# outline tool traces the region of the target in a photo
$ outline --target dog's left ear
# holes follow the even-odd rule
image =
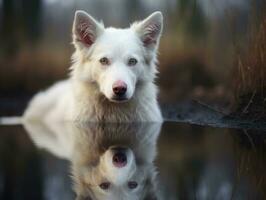
[[[132,28],[136,31],[139,36],[145,47],[151,50],[154,50],[158,45],[160,37],[162,32],[163,26],[163,16],[161,12],[159,11],[157,11],[153,13],[152,14],[142,21],[136,24],[133,24]]]

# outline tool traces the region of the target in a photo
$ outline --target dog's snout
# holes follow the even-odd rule
[[[126,93],[127,89],[127,86],[125,82],[121,81],[116,81],[113,85],[112,87],[113,89],[114,94],[118,96],[122,96]]]
[[[125,153],[126,152],[119,151],[115,153],[113,157],[113,162],[114,166],[120,168],[126,166],[127,162],[127,157]]]

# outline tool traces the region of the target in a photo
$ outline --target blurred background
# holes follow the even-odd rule
[[[0,0],[0,115],[21,115],[32,95],[59,80],[69,77],[70,58],[73,51],[71,32],[75,10],[83,9],[99,20],[103,20],[106,26],[128,27],[133,21],[143,19],[154,11],[161,10],[164,15],[164,30],[160,45],[159,64],[160,73],[157,82],[160,88],[159,100],[162,105],[180,104],[185,106],[184,102],[196,102],[212,110],[225,114],[265,122],[266,114],[266,0],[261,0]],[[206,186],[213,186],[210,191],[215,194],[226,191],[236,192],[235,199],[256,199],[250,193],[260,194],[265,198],[265,162],[265,132],[219,129],[186,125],[168,125],[164,126],[158,146],[158,164],[162,179],[162,190],[172,199],[178,196],[182,199],[196,199],[194,195],[206,190]],[[16,199],[11,195],[18,194],[19,199],[73,199],[67,163],[56,159],[46,152],[38,152],[29,139],[22,127],[2,127],[0,145],[0,190],[0,199]],[[54,194],[60,197],[41,196],[43,188],[46,195]],[[223,183],[220,187],[217,183]],[[34,191],[30,186],[34,186]]]
[[[155,10],[161,10],[164,15],[164,32],[161,41],[159,59],[160,63],[159,68],[160,74],[157,82],[160,88],[160,94],[159,99],[162,104],[175,104],[186,101],[195,101],[203,103],[226,113],[251,113],[261,112],[265,106],[264,89],[264,83],[266,51],[266,20],[265,15],[266,9],[264,0],[114,0],[110,1],[106,0],[0,0],[0,115],[8,115],[21,114],[29,98],[38,91],[47,87],[54,82],[68,77],[71,62],[70,57],[74,50],[72,44],[71,32],[74,13],[78,8],[86,11],[99,20],[103,20],[106,26],[126,27],[134,21],[142,19]],[[264,110],[262,115],[256,116],[261,120]]]

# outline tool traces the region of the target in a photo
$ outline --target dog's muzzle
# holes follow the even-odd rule
[[[127,88],[127,84],[125,82],[118,80],[120,81],[117,81],[112,85],[113,93],[114,94],[112,98],[113,101],[118,102],[122,102],[128,100],[126,97]]]

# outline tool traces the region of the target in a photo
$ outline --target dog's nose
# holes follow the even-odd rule
[[[113,89],[114,94],[118,96],[122,96],[126,93],[127,89],[127,86],[125,82],[121,81],[116,81],[113,85],[112,87]]]
[[[119,153],[115,153],[115,155],[113,157],[113,162],[114,166],[120,168],[126,166],[127,162],[127,157],[125,153],[123,152],[117,152]]]

